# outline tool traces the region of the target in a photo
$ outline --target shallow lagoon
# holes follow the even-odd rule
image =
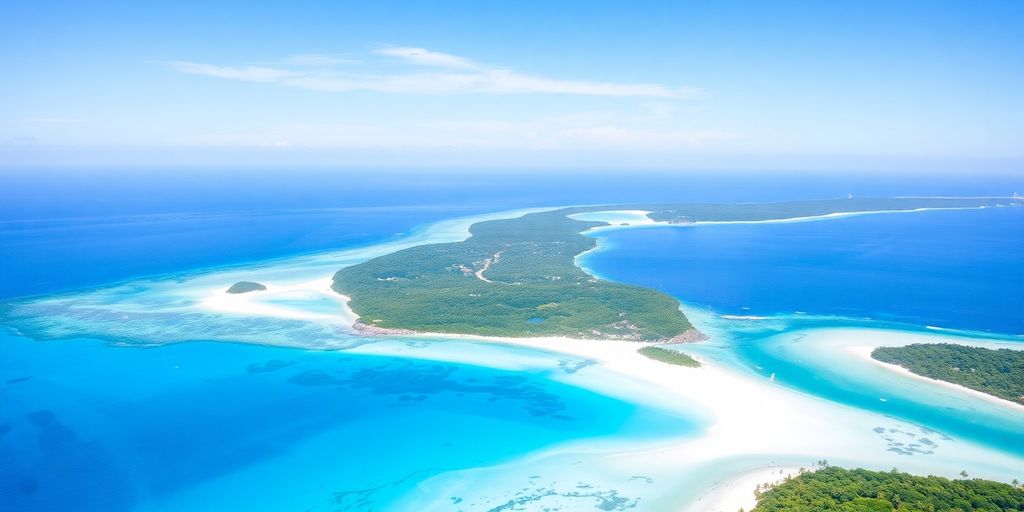
[[[338,267],[411,243],[465,237],[464,221],[426,227],[387,244],[155,280],[142,280],[43,301],[34,320],[21,317],[15,323],[26,332],[56,337],[85,333],[112,341],[172,341],[213,339],[344,348],[349,352],[314,351],[233,343],[197,342],[142,349],[119,348],[89,339],[36,342],[7,334],[0,341],[0,452],[6,460],[0,491],[18,510],[50,510],[74,504],[82,510],[219,510],[242,507],[252,510],[367,510],[420,508],[486,510],[543,498],[571,509],[640,509],[673,497],[691,499],[718,479],[768,463],[804,465],[828,453],[754,453],[689,466],[687,448],[669,458],[674,466],[658,468],[613,457],[612,467],[601,453],[698,440],[714,422],[699,408],[683,403],[669,409],[639,396],[641,390],[585,360],[522,348],[448,340],[375,341],[352,336],[340,319],[336,326],[292,318],[245,318],[195,307],[205,298],[223,295],[220,288],[242,278],[289,284],[323,277]],[[869,321],[784,315],[757,321],[723,319],[712,309],[691,313],[698,325],[715,335],[714,341],[685,348],[738,373],[763,380],[775,372],[777,384],[840,406],[841,417],[859,425],[850,445],[871,447],[848,463],[954,473],[964,466],[1002,479],[1014,459],[987,462],[959,450],[957,439],[976,441],[1005,454],[1019,454],[1019,418],[1002,421],[992,406],[913,386],[895,377],[865,386],[875,375],[862,365],[822,377],[836,352],[788,350],[804,328],[831,326],[898,327]],[[612,242],[583,260],[603,276],[662,287],[689,263],[681,245],[659,245],[657,238],[684,228],[657,228],[632,231],[601,231]],[[330,310],[331,301],[288,293],[267,299],[274,306],[319,316]],[[938,455],[902,452],[911,433],[943,445]],[[654,236],[650,242],[616,243],[619,236]],[[982,422],[963,418],[963,407],[982,413]],[[983,241],[1005,239],[982,236],[971,248],[988,251]],[[738,313],[772,310],[752,302]],[[888,386],[887,402],[880,402],[879,389]],[[733,229],[737,226],[706,226],[699,230]],[[795,293],[788,300],[815,302]],[[664,288],[686,299],[690,292]],[[1007,271],[1020,271],[1011,256]],[[866,217],[817,224],[865,221]]]
[[[551,374],[573,372],[580,366],[571,361],[539,367],[522,366],[513,371],[449,362],[220,343],[191,343],[146,349],[115,348],[90,340],[36,342],[6,335],[0,339],[0,453],[5,461],[0,476],[0,493],[8,510],[60,510],[74,504],[75,510],[379,510],[424,479],[445,471],[491,465],[568,440],[617,436],[653,439],[695,431],[695,421],[551,380]]]
[[[599,233],[600,249],[581,256],[580,263],[605,278],[658,288],[694,305],[692,314],[717,333],[715,344],[725,347],[714,355],[736,368],[774,378],[780,384],[849,406],[901,418],[1019,455],[1024,455],[1024,415],[1009,409],[892,374],[867,363],[850,359],[828,329],[871,346],[886,332],[915,337],[914,342],[969,342],[977,340],[1024,348],[1023,296],[1006,292],[1013,283],[1024,282],[1024,208],[987,209],[882,214],[834,220],[772,224],[688,226],[604,230]],[[963,326],[991,332],[929,328],[925,325]],[[707,353],[708,348],[695,346],[691,350]]]

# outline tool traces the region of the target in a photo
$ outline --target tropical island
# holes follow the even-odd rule
[[[700,362],[685,353],[656,346],[647,346],[637,350],[640,354],[651,359],[665,363],[680,366],[696,368],[702,366]]]
[[[260,283],[249,281],[238,281],[226,290],[226,293],[233,294],[240,294],[258,291],[266,291],[266,286]]]
[[[696,334],[676,299],[655,290],[601,280],[583,271],[573,262],[576,256],[595,247],[596,241],[581,232],[605,223],[579,221],[567,217],[568,209],[473,224],[470,229],[472,236],[463,242],[417,246],[344,268],[334,275],[333,289],[351,298],[349,305],[360,318],[362,328],[516,337],[565,336],[578,338],[623,339],[644,341],[692,339]]]
[[[911,512],[947,512],[1024,510],[1024,487],[980,479],[967,479],[967,473],[960,474],[964,479],[954,480],[933,476],[916,476],[894,470],[887,472],[829,467],[823,460],[821,469],[811,472],[804,472],[775,485],[768,485],[765,490],[757,492],[758,504],[751,512],[813,512],[825,510],[855,512],[880,512],[896,510]]]
[[[938,344],[916,344],[894,347],[879,347],[872,351],[871,357],[881,362],[898,365],[918,375],[959,385],[1016,403],[1024,405],[1024,350],[1000,349],[996,350],[955,344],[942,343]]]
[[[502,337],[557,337],[667,342],[695,341],[703,338],[681,311],[679,301],[660,291],[603,280],[587,273],[576,264],[575,257],[596,247],[596,239],[583,233],[591,229],[612,226],[609,222],[573,219],[571,215],[606,212],[628,208],[644,212],[650,223],[679,224],[702,222],[765,222],[842,214],[951,208],[976,208],[1014,205],[1011,198],[853,198],[828,200],[738,204],[687,204],[573,207],[523,215],[517,218],[485,221],[471,225],[469,238],[463,241],[416,246],[341,269],[333,277],[332,289],[350,298],[349,307],[360,318],[354,327],[368,334],[442,333]]]

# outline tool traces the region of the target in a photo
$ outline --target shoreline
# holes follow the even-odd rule
[[[996,480],[1007,479],[1008,469],[1019,465],[1021,459],[966,440],[938,439],[939,459],[908,460],[887,450],[893,441],[875,433],[880,426],[887,431],[926,434],[932,432],[901,419],[839,403],[781,385],[758,375],[738,370],[713,359],[704,359],[700,368],[679,367],[650,359],[636,352],[644,343],[612,340],[584,340],[568,338],[502,338],[465,335],[422,335],[398,338],[440,341],[426,348],[389,344],[370,344],[355,348],[354,352],[459,361],[486,365],[490,359],[466,359],[458,353],[446,353],[445,340],[528,348],[593,361],[597,373],[584,369],[569,375],[554,371],[551,378],[634,403],[650,405],[706,419],[705,425],[693,436],[667,439],[667,444],[651,447],[649,442],[630,440],[609,447],[596,440],[582,440],[523,456],[526,461],[552,461],[579,452],[588,453],[595,467],[610,467],[619,472],[658,476],[675,482],[654,501],[664,510],[730,512],[755,505],[754,488],[784,478],[799,468],[813,469],[818,459],[826,458],[837,465],[883,470],[897,464],[907,472],[954,477],[966,460],[989,460],[993,466],[979,476]],[[464,481],[465,473],[455,472],[426,481],[429,488],[438,489]],[[488,475],[488,468],[471,468],[467,473]],[[739,458],[746,460],[740,465],[729,462]]]
[[[555,337],[492,337],[467,334],[421,333],[413,331],[368,333],[357,329],[358,317],[348,306],[348,297],[331,290],[331,275],[323,271],[412,245],[467,235],[472,222],[450,222],[436,232],[434,223],[415,236],[355,250],[335,252],[323,260],[302,257],[276,265],[256,264],[236,272],[205,273],[188,279],[172,296],[192,302],[184,307],[241,318],[289,318],[338,325],[340,339],[368,334],[379,339],[348,349],[353,354],[393,354],[413,358],[459,358],[471,364],[516,366],[517,362],[497,361],[469,353],[458,354],[459,344],[409,343],[416,340],[453,340],[535,349],[543,353],[535,357],[554,379],[638,404],[647,404],[709,420],[694,437],[669,440],[665,447],[654,447],[626,437],[612,452],[601,446],[601,440],[580,439],[571,446],[561,445],[550,451],[524,454],[529,460],[549,458],[552,453],[603,452],[594,460],[622,473],[628,470],[663,474],[662,494],[682,493],[674,505],[659,501],[667,509],[708,510],[708,504],[726,512],[752,504],[754,486],[770,481],[773,473],[804,461],[807,468],[823,455],[832,460],[881,470],[898,460],[901,468],[952,476],[967,461],[990,460],[993,476],[1020,463],[1020,458],[970,441],[942,442],[942,455],[930,461],[906,461],[886,452],[886,444],[870,430],[879,426],[908,430],[914,427],[908,422],[774,383],[767,378],[704,355],[715,351],[714,346],[681,350],[704,361],[702,368],[684,368],[652,360],[636,352],[641,348],[665,342]],[[266,291],[235,295],[224,294],[224,289],[234,281],[251,278],[267,285]],[[594,369],[582,368],[572,373],[560,371],[555,353],[574,356],[593,363]],[[698,328],[713,335],[716,346],[729,337],[717,323],[699,323],[689,314],[695,333]],[[727,463],[740,456],[746,458],[743,466]],[[654,226],[604,226],[608,229]],[[576,259],[578,267],[596,276]],[[427,349],[411,345],[433,345]]]
[[[715,221],[697,221],[686,223],[666,223],[672,225],[687,226],[743,224],[763,224],[792,223],[816,221],[880,214],[909,213],[915,213],[927,211],[960,210],[976,210],[994,208],[998,206],[964,206],[960,207],[928,207],[900,210],[880,210],[837,212],[825,214],[775,219],[755,220]]]
[[[956,391],[999,405],[1024,413],[1024,404],[1020,404],[958,384],[917,374],[902,366],[877,360],[870,355],[874,349],[884,345],[876,346],[845,346],[846,351],[863,360],[869,361],[877,367],[920,381],[930,383],[947,389]]]
[[[508,337],[424,332],[402,329],[385,329],[363,324],[348,306],[348,297],[333,292],[322,278],[318,286],[337,297],[352,332],[386,341],[421,340],[459,340],[473,343],[505,345],[579,357],[622,378],[608,383],[584,381],[581,386],[636,403],[644,403],[672,410],[695,407],[712,422],[697,438],[673,440],[668,447],[656,450],[627,444],[606,457],[620,463],[634,465],[640,470],[648,466],[663,468],[676,467],[699,490],[680,498],[673,507],[695,511],[716,510],[731,512],[741,507],[748,508],[756,502],[753,493],[757,486],[785,477],[792,461],[807,460],[805,467],[811,467],[818,454],[828,454],[829,459],[847,460],[852,465],[883,469],[875,459],[865,459],[861,453],[882,453],[851,425],[836,425],[836,415],[848,415],[868,431],[879,423],[876,413],[829,402],[814,395],[775,385],[768,380],[701,358],[705,365],[700,368],[681,368],[648,359],[637,352],[641,347],[660,344],[649,341],[579,339],[564,337]],[[713,472],[721,462],[730,457],[754,454],[755,460],[744,468],[712,477],[686,474],[697,468]],[[407,352],[388,343],[370,343],[351,350],[357,353],[391,353],[414,357],[436,357],[412,350]],[[790,454],[784,466],[765,458],[763,467],[758,468],[756,458],[765,451]],[[663,226],[644,223],[630,226],[605,226],[593,231]],[[948,463],[936,463],[935,467],[926,466],[928,471],[954,472]],[[560,447],[554,451],[525,455],[532,459],[543,459],[567,448]],[[989,450],[967,442],[968,453],[992,454]],[[849,447],[837,442],[840,438],[858,439]],[[590,251],[576,255],[577,266],[594,276],[578,259]],[[891,419],[889,425],[907,428],[902,420]],[[580,385],[580,381],[557,375],[553,377]],[[437,343],[439,352],[444,352],[443,343]],[[779,478],[775,473],[781,469],[785,472]],[[592,250],[602,249],[600,242]]]
[[[738,510],[750,510],[757,505],[756,491],[759,487],[763,489],[766,485],[774,485],[799,474],[801,468],[787,465],[780,465],[761,468],[747,471],[734,476],[725,478],[713,484],[704,495],[693,501],[688,510],[695,512],[734,512]]]
[[[876,210],[834,212],[825,214],[753,220],[725,220],[663,221],[650,218],[651,210],[601,210],[579,214],[571,214],[567,216],[576,220],[587,220],[605,222],[610,225],[593,227],[582,232],[584,234],[596,234],[604,231],[637,228],[678,227],[691,227],[715,225],[740,225],[794,223],[830,220],[860,216],[901,213],[915,213],[927,211],[960,210],[976,210],[1005,207],[1012,207],[1024,205],[1024,201],[1020,204],[971,206],[925,207],[906,209]],[[909,197],[903,199],[916,199]]]
[[[347,305],[347,297],[343,295],[345,304],[346,316],[355,315],[357,319],[351,326],[353,331],[367,336],[384,337],[456,338],[468,338],[492,341],[519,340],[569,340],[583,342],[600,343],[612,341],[633,343],[639,347],[654,345],[673,345],[695,343],[708,340],[710,338],[694,326],[684,332],[669,338],[649,340],[622,338],[578,338],[567,336],[554,335],[548,336],[511,336],[489,335],[466,333],[452,333],[428,331],[417,331],[412,329],[379,327],[361,322],[356,314]]]

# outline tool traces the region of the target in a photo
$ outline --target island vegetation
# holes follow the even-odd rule
[[[1000,349],[996,350],[955,344],[915,344],[898,347],[879,347],[872,352],[871,356],[880,361],[898,365],[916,374],[960,385],[1020,404],[1024,405],[1024,350]]]
[[[260,283],[248,281],[238,281],[226,290],[226,293],[235,294],[239,294],[257,291],[262,291],[266,290],[266,286]]]
[[[669,364],[687,367],[700,367],[701,363],[687,354],[673,350],[655,346],[647,346],[638,350],[639,353],[651,359]]]
[[[830,467],[822,460],[822,468],[812,472],[805,472],[774,485],[767,485],[756,492],[758,502],[752,512],[810,512],[829,511],[852,512],[873,512],[896,511],[915,512],[1024,511],[1024,490],[1018,484],[1014,485],[979,479],[968,479],[966,473],[960,474],[965,478],[954,480],[933,476],[916,476],[894,470],[887,472]]]
[[[530,214],[519,218],[482,222],[471,226],[472,237],[462,242],[417,246],[340,270],[334,277],[334,290],[350,297],[350,308],[360,316],[361,324],[374,328],[494,336],[564,336],[582,338],[664,340],[687,335],[692,328],[676,299],[655,290],[597,279],[574,264],[575,256],[594,247],[596,241],[580,232],[603,223],[572,220],[562,211]]]
[[[1013,203],[1008,199],[901,199],[851,199],[748,204],[625,205],[578,207],[528,214],[518,218],[479,222],[470,227],[471,236],[466,241],[416,246],[339,270],[334,277],[332,289],[350,298],[349,307],[361,318],[355,326],[370,334],[423,332],[509,337],[561,336],[579,338],[648,341],[689,341],[702,338],[681,311],[679,301],[659,291],[600,279],[583,271],[575,262],[576,256],[595,247],[596,241],[582,232],[608,223],[571,219],[568,215],[626,208],[647,210],[651,219],[675,222],[738,220],[768,220],[839,212],[992,206]]]

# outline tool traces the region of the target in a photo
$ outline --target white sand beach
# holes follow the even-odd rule
[[[928,382],[934,385],[957,391],[991,403],[1024,412],[1024,405],[1007,400],[976,390],[957,384],[916,374],[901,366],[880,361],[871,357],[871,353],[879,346],[847,346],[846,350],[861,359],[872,363],[879,367],[883,368],[911,379]],[[1024,350],[1024,347],[1013,347],[1019,350]]]
[[[670,440],[634,442],[589,440],[558,446],[497,467],[472,469],[439,475],[420,485],[420,491],[408,497],[408,506],[423,510],[441,510],[436,497],[451,494],[484,502],[514,497],[522,478],[543,466],[545,474],[562,474],[567,479],[587,473],[588,481],[614,480],[628,473],[652,475],[675,482],[664,491],[647,496],[663,510],[732,511],[754,505],[754,488],[812,466],[820,459],[879,470],[893,467],[954,477],[968,461],[987,461],[971,470],[974,475],[1003,480],[1024,461],[969,442],[935,438],[935,453],[908,458],[890,450],[899,439],[925,435],[920,427],[889,417],[841,405],[779,385],[762,376],[706,360],[701,368],[684,368],[652,360],[636,352],[644,343],[560,338],[496,338],[443,334],[415,334],[380,337],[377,342],[350,348],[351,352],[431,359],[515,369],[557,364],[559,354],[596,363],[575,373],[557,373],[552,378],[628,401],[706,418],[709,426],[697,435]],[[343,324],[349,332],[358,317],[347,306],[347,299],[330,290],[331,274],[310,275],[327,267],[318,264],[300,274],[286,273],[287,279],[276,281],[249,271],[242,277],[264,283],[268,290],[236,295],[223,293],[237,274],[224,275],[216,286],[207,286],[195,306],[203,310],[239,316],[287,318]],[[817,333],[825,347],[848,347],[832,354],[887,367],[865,355],[875,346],[908,342],[912,339],[883,330],[871,333],[869,347],[864,332],[838,329]],[[575,215],[581,220],[600,220],[614,224],[597,230],[658,225],[642,211],[624,210]],[[368,248],[350,256],[331,258],[333,266],[343,259],[349,264],[433,238],[396,242],[386,248]],[[468,236],[468,226],[481,218],[447,224],[440,239],[457,240]],[[531,355],[495,353],[486,346],[524,347],[535,351]],[[766,319],[752,316],[720,319],[748,324]],[[817,220],[804,218],[765,222]],[[888,369],[906,376],[910,372]],[[955,385],[958,392],[970,392]]]
[[[646,358],[636,351],[643,345],[635,342],[557,338],[486,338],[445,335],[415,335],[408,338],[439,341],[430,348],[399,348],[389,343],[364,345],[353,350],[363,353],[384,353],[486,364],[482,354],[468,355],[445,349],[443,339],[522,346],[594,361],[602,372],[597,379],[586,369],[560,379],[633,402],[708,416],[711,425],[699,435],[655,445],[639,442],[632,446],[593,440],[533,454],[522,464],[578,475],[587,472],[578,467],[560,467],[569,454],[584,453],[591,470],[612,467],[618,473],[646,474],[675,480],[679,493],[660,497],[658,510],[732,511],[753,506],[756,486],[778,480],[802,468],[811,469],[819,458],[878,470],[894,468],[955,477],[966,460],[986,460],[986,465],[974,473],[1001,480],[1023,461],[965,441],[938,440],[933,455],[908,458],[888,450],[894,442],[907,441],[926,432],[914,425],[877,414],[846,407],[789,389],[753,374],[745,374],[709,361],[697,369],[670,365]],[[430,506],[430,495],[441,492],[473,496],[465,481],[485,480],[487,492],[499,494],[509,467],[503,466],[437,476],[429,486],[430,492],[408,502],[425,510],[441,510]],[[746,461],[732,468],[730,461],[738,459]],[[619,375],[622,379],[610,379],[605,371]]]
[[[911,213],[927,211],[944,210],[969,210],[990,208],[990,206],[973,206],[969,207],[928,208],[930,207],[902,210],[881,210],[846,212],[836,212],[827,214],[774,219],[761,220],[711,221],[697,221],[686,225],[694,226],[715,225],[746,224],[772,224],[817,221],[829,220],[859,216],[883,214],[904,213]]]
[[[799,474],[800,468],[789,466],[773,467],[775,466],[755,470],[725,479],[712,485],[705,494],[696,499],[689,509],[694,511],[721,512],[734,512],[740,510],[751,510],[757,503],[755,491],[783,481],[788,478]]]
[[[653,220],[648,215],[652,212],[645,210],[607,210],[601,211],[572,214],[567,217],[577,220],[586,221],[607,222],[609,226],[599,226],[591,228],[586,231],[587,234],[593,234],[608,230],[624,228],[670,226],[671,224],[667,222]]]
[[[331,277],[339,268],[418,244],[466,239],[471,224],[487,219],[510,218],[543,208],[445,221],[400,239],[378,245],[198,274],[184,279],[146,282],[148,302],[144,305],[118,301],[119,288],[102,289],[88,297],[105,308],[128,314],[139,311],[197,312],[246,324],[254,320],[279,319],[331,326],[326,342],[306,348],[346,348],[353,353],[390,355],[516,369],[547,369],[552,379],[635,403],[660,408],[697,421],[701,429],[665,439],[580,439],[495,466],[443,473],[425,481],[407,499],[408,510],[446,510],[444,496],[458,495],[481,503],[514,499],[529,476],[544,473],[546,489],[581,482],[606,482],[609,488],[626,489],[643,498],[651,510],[733,511],[753,505],[753,488],[800,468],[810,468],[820,459],[843,465],[955,476],[967,467],[973,476],[1002,480],[1020,477],[1023,459],[965,440],[952,438],[890,416],[847,406],[795,390],[748,369],[707,358],[703,348],[693,355],[705,362],[701,368],[686,368],[655,361],[636,352],[644,343],[560,338],[487,338],[441,334],[370,337],[351,329],[358,317],[347,306],[347,298],[331,291]],[[862,329],[817,329],[801,344],[810,354],[835,364],[844,361],[874,368],[878,362],[866,363],[863,352],[877,346],[942,336]],[[701,345],[727,352],[730,328],[775,321],[752,316],[739,319],[717,318],[712,325],[703,325],[687,311],[698,328],[713,338]],[[603,212],[605,220],[636,227],[653,226],[643,210]],[[910,457],[895,447],[928,436],[934,448]],[[227,287],[242,279],[263,283],[267,290],[238,294],[225,294]],[[276,341],[273,331],[259,331],[243,341],[296,345],[296,340]],[[574,372],[561,371],[564,356],[588,363]],[[963,399],[980,400],[958,388],[955,393]],[[917,382],[889,368],[885,371],[909,382]],[[697,345],[678,345],[685,353]],[[645,479],[660,483],[652,488]]]

